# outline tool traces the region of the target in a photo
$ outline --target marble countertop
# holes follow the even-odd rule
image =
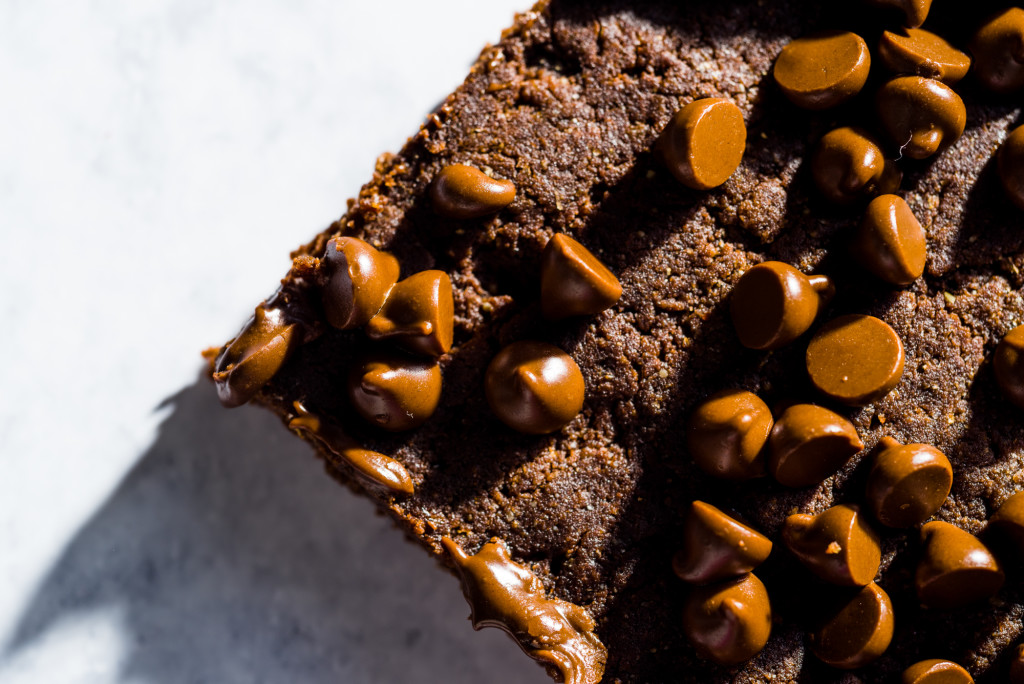
[[[494,41],[528,0],[379,0],[373,4],[319,0],[78,2],[0,2],[0,303],[7,325],[0,346],[0,590],[0,681],[9,684],[333,682],[547,682],[545,674],[497,629],[473,633],[459,585],[362,501],[328,479],[305,445],[288,434],[271,414],[250,408],[224,411],[200,373],[200,350],[228,338],[288,267],[287,254],[342,213],[382,151],[396,150],[424,117],[460,80],[486,40]]]

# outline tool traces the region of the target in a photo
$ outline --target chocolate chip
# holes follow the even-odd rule
[[[802,487],[818,484],[841,467],[853,456],[862,449],[863,445],[853,425],[843,417],[825,408],[809,404],[796,404],[786,409],[776,422],[772,430],[769,441],[770,452],[768,464],[770,473],[780,483],[789,487]]]
[[[548,241],[541,258],[541,307],[544,317],[553,320],[565,317],[596,314],[615,304],[622,294],[622,287],[613,273],[579,242],[564,234],[556,234]]]
[[[954,91],[940,81],[918,76],[904,76],[892,79],[881,87],[876,96],[876,107],[883,128],[894,145],[899,146],[901,153],[914,159],[924,159],[944,149],[956,141],[963,133],[966,123],[966,110],[962,100]]]
[[[975,34],[970,43],[969,48],[974,58],[974,76],[983,86],[996,93],[1003,94],[1009,93],[1024,87],[1024,9],[1017,7],[1010,7],[989,19]]]
[[[365,479],[395,492],[409,495],[414,492],[414,486],[407,470],[396,460],[378,452],[355,446],[343,450],[340,455],[357,472]]]
[[[877,197],[869,203],[864,217],[852,243],[853,254],[864,267],[883,280],[893,285],[906,286],[922,275],[925,265],[927,252],[924,230],[906,202],[897,195],[887,194]]]
[[[420,426],[433,414],[439,401],[441,392],[441,371],[436,363],[406,356],[400,353],[376,350],[353,365],[349,376],[348,393],[354,407],[364,419],[386,430],[393,431],[404,431]]]
[[[1003,187],[1009,198],[1020,208],[1024,210],[1024,124],[1011,131],[1002,145],[998,154],[998,168]]]
[[[765,475],[764,455],[763,450],[773,425],[773,419],[769,408],[761,399],[751,392],[739,390],[726,390],[716,394],[696,408],[691,417],[687,434],[689,452],[697,466],[709,475],[732,480],[745,480]]]
[[[825,581],[842,586],[863,586],[873,581],[880,565],[881,554],[878,536],[871,530],[857,506],[842,504],[833,507],[817,515],[795,514],[786,517],[782,532],[783,541],[808,569]]]
[[[988,524],[988,530],[997,535],[1009,543],[1011,548],[1019,558],[1024,559],[1024,492],[1018,492],[1007,499],[991,518]]]
[[[833,107],[851,98],[861,90],[865,83],[870,70],[870,52],[864,40],[857,34],[845,31],[825,31],[794,40],[784,47],[776,60],[773,71],[774,79],[788,99],[799,107],[814,110],[821,110]]]
[[[962,79],[967,73],[970,67],[971,61],[968,55],[958,50],[938,35],[922,29],[910,28],[896,32],[884,31],[879,43],[879,54],[882,60],[889,69],[900,74],[914,74],[928,78],[937,79],[950,86]]]
[[[381,309],[367,324],[366,331],[369,337],[376,340],[386,339],[413,353],[436,357],[447,353],[451,348],[453,337],[453,300],[451,279],[444,271],[429,270],[417,273],[397,283],[391,291]]]
[[[1024,645],[1019,645],[1016,649],[1013,658],[1011,662],[1009,675],[1010,677],[1010,684],[1024,684]]]
[[[533,658],[559,671],[563,681],[575,684],[597,684],[601,681],[608,652],[595,634],[596,622],[584,608],[560,599],[546,597],[543,582],[525,566],[513,561],[503,541],[493,538],[471,557],[451,538],[443,537],[440,542],[460,575],[464,595],[471,608],[471,621],[475,629],[498,627],[511,635],[525,652]]]
[[[414,492],[414,486],[411,476],[400,462],[381,453],[363,448],[346,434],[337,426],[327,423],[309,412],[301,403],[296,401],[294,405],[297,415],[289,421],[288,428],[305,434],[322,446],[329,460],[334,463],[347,465],[365,482],[385,489],[397,494],[410,495]]]
[[[294,323],[286,324],[281,310],[261,304],[236,337],[228,344],[215,361],[212,377],[216,386],[218,397],[224,406],[230,408],[245,404],[275,375],[299,340]]]
[[[809,376],[815,387],[826,396],[847,405],[861,406],[880,399],[895,387],[901,379],[904,367],[904,349],[898,335],[888,324],[872,316],[853,314],[834,319],[822,327],[810,341],[806,354],[806,364]]]
[[[320,285],[325,315],[331,325],[340,329],[349,329],[365,325],[380,309],[399,276],[399,265],[396,259],[388,253],[379,251],[363,240],[349,237],[337,237],[329,241],[317,270],[317,281]]]
[[[496,213],[510,204],[516,196],[516,186],[512,181],[492,178],[475,167],[461,164],[453,164],[443,168],[433,182],[430,193],[434,209],[439,214],[448,218],[461,219],[478,218]]]
[[[996,594],[1004,583],[1004,574],[995,558],[977,538],[956,526],[940,521],[933,521],[924,525],[921,532],[924,545],[923,554],[916,571],[915,580],[918,597],[922,604],[931,608],[946,610],[961,608],[975,602],[986,600]]]
[[[769,261],[757,265],[746,271],[736,284],[731,295],[731,317],[742,345],[754,349],[774,349],[784,346],[804,333],[814,321],[823,300],[830,298],[834,290],[831,280],[825,276],[806,276],[788,264],[776,261]]]
[[[930,659],[916,663],[904,671],[902,677],[902,684],[973,684],[974,680],[966,670],[952,661],[937,659]]]
[[[882,448],[878,454],[868,477],[866,496],[868,504],[877,519],[886,526],[898,528],[912,527],[923,522],[942,507],[951,489],[953,478],[953,470],[949,460],[939,449],[926,444],[913,444],[903,445],[890,437],[883,437],[880,443]]]
[[[682,108],[675,114],[659,141],[658,147],[664,162],[669,170],[682,183],[693,190],[707,190],[723,184],[735,171],[742,159],[746,141],[746,129],[741,111],[731,101],[721,98],[707,98],[694,101]]]
[[[700,657],[725,665],[731,665],[750,659],[763,649],[769,637],[771,628],[771,609],[767,590],[761,581],[752,573],[742,578],[703,587],[695,587],[688,596],[683,615],[683,628]]]
[[[486,371],[485,384],[486,397],[493,412],[508,426],[526,434],[545,434],[561,429],[579,413],[583,404],[585,389],[583,376],[574,360],[560,349],[549,344],[533,341],[520,341],[508,345],[497,354]]]
[[[894,9],[900,13],[905,26],[915,28],[923,24],[928,15],[931,6],[932,0],[871,0],[875,5]]]
[[[811,160],[812,175],[819,190],[827,199],[838,204],[849,204],[881,194],[894,192],[898,187],[903,174],[893,161],[887,160],[880,146],[870,134],[860,128],[842,127],[828,132],[820,141]]]
[[[734,519],[715,507],[702,501],[693,501],[683,531],[683,547],[673,557],[672,566],[676,575],[685,581],[700,584],[706,584],[736,577],[749,573],[767,559],[772,549],[772,542],[754,529]]]
[[[1011,330],[998,344],[993,357],[993,366],[997,382],[1006,397],[1014,404],[1020,408],[1024,409],[1024,324]]]
[[[894,629],[894,617],[892,603],[886,592],[875,583],[870,583],[840,605],[839,609],[831,613],[820,628],[811,634],[811,649],[817,657],[830,666],[842,669],[853,669],[865,666],[883,654],[891,642]]]

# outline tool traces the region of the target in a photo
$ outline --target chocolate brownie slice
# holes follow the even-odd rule
[[[961,91],[968,109],[966,131],[949,149],[929,161],[899,160],[904,173],[899,191],[927,232],[926,274],[901,290],[884,284],[850,261],[847,243],[863,209],[837,208],[819,196],[806,161],[823,134],[841,125],[873,126],[871,93],[887,78],[876,65],[862,94],[840,108],[812,114],[792,106],[772,80],[772,65],[787,42],[816,30],[854,30],[875,46],[889,16],[866,5],[718,0],[636,2],[551,0],[520,16],[497,45],[486,47],[463,85],[444,102],[397,155],[386,155],[343,217],[293,255],[293,268],[239,337],[223,349],[214,373],[227,404],[253,399],[271,409],[317,449],[332,476],[375,500],[407,534],[463,577],[477,623],[503,623],[534,656],[568,679],[637,682],[889,682],[918,660],[941,657],[960,663],[980,681],[1004,681],[1023,627],[1024,599],[1015,573],[993,600],[952,612],[924,608],[916,598],[914,573],[921,547],[917,531],[881,529],[881,567],[876,581],[892,599],[896,633],[883,656],[850,674],[823,664],[807,648],[818,606],[833,599],[836,589],[812,576],[779,543],[758,572],[770,595],[773,622],[767,646],[749,661],[724,667],[699,656],[684,631],[682,613],[690,588],[671,572],[686,512],[695,498],[729,511],[771,539],[778,539],[787,516],[862,501],[873,449],[882,437],[933,445],[947,454],[954,471],[952,492],[934,518],[979,534],[995,510],[1024,484],[1024,419],[997,388],[988,360],[1001,337],[1024,320],[1022,215],[1001,189],[993,154],[1021,117],[1020,100],[990,96],[969,82]],[[810,333],[843,314],[870,314],[886,322],[900,338],[906,355],[902,379],[890,393],[860,409],[833,407],[851,420],[866,448],[818,485],[790,489],[767,477],[735,483],[712,478],[694,464],[686,446],[687,421],[695,406],[719,390],[743,387],[779,408],[795,402],[826,403],[806,378],[806,338],[767,353],[742,346],[729,318],[728,295],[744,271],[767,259],[830,276],[837,291]],[[403,275],[440,270],[452,283],[453,340],[441,352],[439,382],[423,370],[417,389],[441,388],[436,411],[399,432],[384,431],[357,411],[348,393],[354,365],[387,344],[328,323],[323,292],[329,240],[337,236],[355,237],[395,257]],[[512,430],[492,412],[483,389],[486,370],[501,348],[524,339],[548,343],[570,355],[586,383],[582,410],[563,428],[542,436]],[[742,110],[748,133],[743,161],[727,183],[711,190],[690,190],[669,173],[653,148],[674,113],[690,100],[724,97]],[[622,296],[604,312],[550,322],[542,316],[541,274],[543,250],[555,233],[573,236],[619,278]],[[430,190],[443,170],[458,163],[515,184],[514,199],[489,215],[455,219],[438,213]],[[984,3],[967,8],[936,0],[928,26],[961,46],[991,8]],[[495,593],[484,580],[489,571],[515,577]],[[527,623],[532,614],[550,622],[536,634]]]

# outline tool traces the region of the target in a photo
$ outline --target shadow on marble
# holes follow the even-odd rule
[[[120,678],[157,684],[281,682],[326,683],[550,682],[504,633],[491,629],[475,634],[466,618],[469,611],[456,582],[363,501],[329,479],[304,443],[290,435],[268,412],[246,407],[227,412],[218,404],[212,387],[202,378],[166,401],[174,408],[160,427],[157,439],[107,501],[72,539],[34,597],[6,649],[8,656],[25,649],[61,620],[95,608],[117,607],[124,618],[127,653]]]

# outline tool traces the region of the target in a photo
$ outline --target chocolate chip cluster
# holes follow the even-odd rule
[[[784,546],[809,572],[830,585],[856,589],[836,592],[836,602],[821,607],[818,623],[809,629],[810,649],[820,660],[839,669],[854,669],[869,664],[887,650],[894,633],[894,608],[889,596],[875,581],[881,562],[880,538],[873,525],[894,529],[921,528],[915,582],[920,605],[935,610],[954,610],[994,597],[1003,585],[1005,559],[1024,556],[1024,492],[1011,497],[990,520],[983,540],[944,521],[927,521],[944,505],[953,485],[953,464],[931,444],[907,444],[885,436],[875,448],[862,502],[838,504],[816,515],[795,512],[784,521],[780,536]],[[905,287],[924,274],[927,253],[925,231],[905,201],[896,194],[901,178],[899,158],[926,159],[944,151],[964,133],[967,109],[953,87],[971,71],[976,82],[997,95],[1024,89],[1024,10],[1015,7],[995,15],[978,29],[968,49],[972,57],[921,27],[930,11],[930,1],[874,0],[900,17],[904,29],[883,32],[876,53],[893,76],[875,92],[876,135],[866,126],[842,126],[824,134],[809,160],[814,181],[823,197],[840,206],[866,205],[860,226],[850,240],[850,253],[866,270],[892,286]],[[719,392],[693,410],[688,431],[688,448],[696,466],[713,477],[738,481],[769,475],[787,488],[819,485],[865,448],[853,424],[835,411],[809,403],[779,406],[774,413],[752,392],[735,389]],[[805,361],[808,378],[823,398],[856,408],[880,400],[900,382],[904,361],[903,342],[888,324],[871,316],[851,314],[824,323],[807,344]],[[746,271],[731,294],[731,313],[737,337],[748,348],[771,352],[795,341],[808,331],[836,291],[827,275],[805,275],[786,263],[767,261]],[[849,31],[827,31],[791,41],[779,54],[773,72],[775,83],[792,104],[814,112],[840,106],[858,95],[868,81],[872,54],[863,38]],[[702,584],[749,572],[769,555],[771,541],[708,503],[695,501],[687,518],[673,568],[681,579]],[[698,653],[727,665],[756,655],[761,635],[755,628],[772,612],[760,582],[724,607],[710,604],[710,596],[734,590],[724,583],[692,592],[684,612],[684,626]],[[1024,409],[1024,328],[1013,329],[997,348],[993,364],[999,385],[1010,400]],[[1011,201],[1024,208],[1024,126],[1012,131],[997,155],[1000,178]],[[906,668],[903,682],[974,681],[963,667],[946,660],[925,660]],[[732,575],[701,573],[705,565],[732,569]],[[1020,653],[1012,677],[1024,682]]]
[[[683,532],[683,547],[673,556],[672,567],[677,576],[695,585],[687,600],[683,615],[684,629],[701,655],[722,665],[732,665],[751,658],[764,648],[770,634],[772,618],[767,588],[751,571],[767,559],[772,549],[772,542],[763,535],[708,503],[695,500],[691,505]]]
[[[1005,581],[1002,564],[982,540],[941,520],[924,523],[944,505],[953,483],[953,466],[943,453],[929,444],[903,445],[888,436],[879,442],[867,480],[863,503],[876,522],[887,528],[904,529],[923,525],[915,583],[920,604],[936,610],[953,610],[994,597]],[[780,483],[791,488],[817,485],[862,450],[863,445],[852,423],[824,407],[800,403],[784,409],[776,422],[762,400],[750,392],[727,389],[698,406],[691,417],[687,444],[696,464],[709,475],[732,480],[747,480],[769,473]],[[859,590],[826,607],[820,624],[810,633],[811,649],[825,664],[851,670],[868,664],[885,652],[893,636],[894,609],[886,592],[875,581],[881,559],[879,538],[859,504],[838,504],[816,515],[793,513],[785,521],[780,535],[784,545],[813,575],[838,587],[855,587]],[[749,572],[769,556],[771,542],[746,525],[705,502],[695,501],[683,528],[682,547],[672,562],[678,577],[696,583],[720,582],[692,593],[684,611],[684,625],[697,650],[716,662],[731,664],[754,656],[768,639],[752,639],[750,629],[771,613],[767,594],[758,580],[745,578],[747,599],[706,613],[702,622],[693,617],[720,592],[734,591],[735,576]],[[1011,497],[991,519],[987,533],[991,544],[1012,556],[1024,552],[1024,492]],[[720,633],[726,623],[745,625],[733,633],[733,640],[716,640],[717,652],[709,647],[710,634]]]
[[[319,292],[324,317],[329,325],[342,330],[364,329],[368,338],[388,343],[353,361],[346,389],[353,407],[367,421],[389,431],[409,430],[425,422],[435,410],[441,395],[441,371],[436,359],[450,350],[453,339],[453,298],[450,277],[442,271],[426,270],[399,281],[400,269],[397,259],[364,241],[349,237],[337,237],[328,242],[323,256],[314,264],[305,264]],[[233,407],[245,403],[269,381],[302,339],[300,322],[287,320],[283,309],[276,305],[281,292],[257,308],[254,316],[215,361],[213,377],[223,404]],[[370,485],[382,487],[395,494],[412,494],[414,487],[409,473],[396,459],[362,448],[340,430],[297,404],[290,428],[306,434]]]
[[[528,434],[545,434],[560,430],[582,410],[585,394],[585,382],[578,365],[569,355],[554,345],[532,340],[522,340],[508,345],[496,355],[487,369],[484,382],[487,401],[495,415],[512,429]],[[557,234],[549,240],[542,254],[540,291],[542,315],[549,320],[597,314],[615,304],[623,292],[615,275],[580,243],[566,234]],[[509,181],[493,179],[482,171],[471,166],[456,164],[443,168],[430,188],[434,211],[451,219],[479,218],[500,211],[515,198],[515,186]]]
[[[485,383],[486,397],[493,412],[509,427],[526,434],[546,434],[559,430],[570,422],[582,409],[585,393],[585,383],[579,367],[571,357],[560,349],[547,343],[525,340],[509,344],[496,355],[486,372]],[[541,314],[548,320],[597,314],[615,304],[622,294],[622,288],[614,274],[580,243],[567,235],[557,233],[548,242],[542,254],[541,275]]]
[[[352,405],[364,419],[386,430],[399,431],[415,428],[427,420],[437,407],[441,392],[441,371],[436,359],[451,349],[453,335],[453,301],[451,281],[446,273],[434,270],[421,272],[399,281],[399,266],[395,258],[356,238],[338,237],[328,242],[325,253],[316,268],[316,281],[320,288],[325,317],[333,327],[344,330],[365,326],[367,336],[375,340],[386,340],[396,348],[379,348],[352,363],[347,389]]]

